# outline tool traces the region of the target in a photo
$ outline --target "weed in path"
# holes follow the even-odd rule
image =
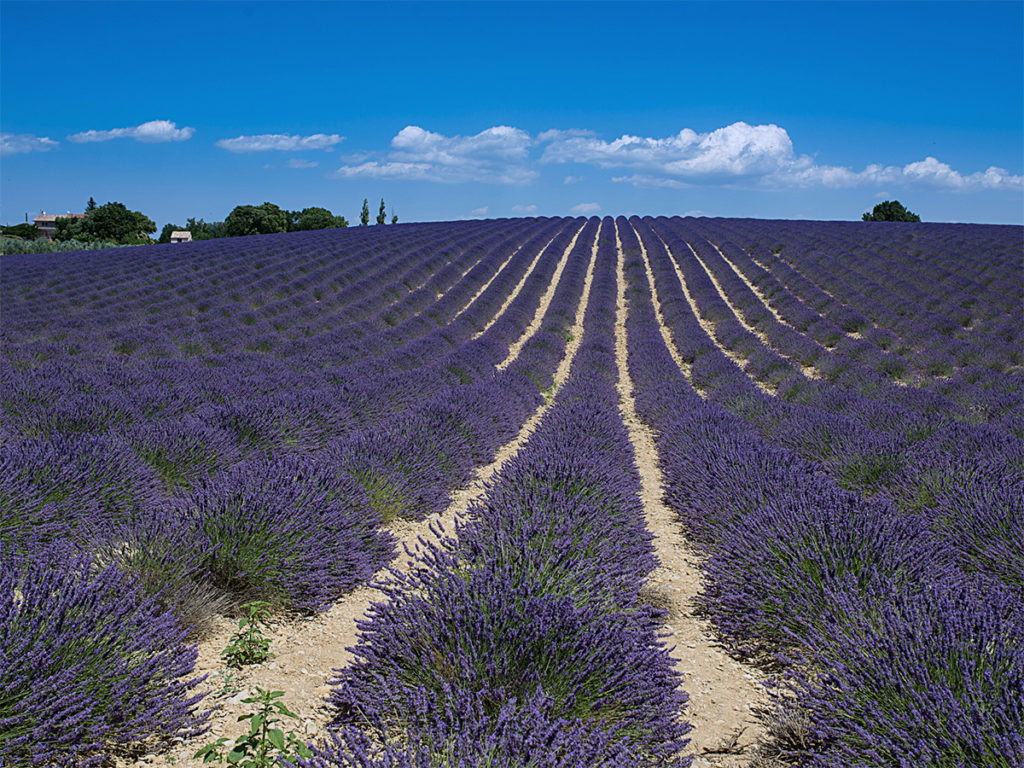
[[[262,634],[262,628],[269,626],[269,603],[262,601],[252,601],[241,606],[249,612],[239,620],[239,631],[232,636],[228,645],[221,654],[229,667],[239,669],[245,665],[262,663],[272,658],[269,648],[270,641]]]

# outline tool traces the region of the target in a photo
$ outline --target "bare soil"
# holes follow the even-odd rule
[[[199,689],[208,694],[205,705],[217,707],[208,732],[187,741],[177,740],[168,751],[147,754],[136,760],[118,760],[118,768],[146,765],[161,768],[173,766],[198,766],[202,763],[192,757],[197,750],[223,736],[231,743],[247,729],[237,718],[251,710],[242,701],[258,687],[285,692],[282,700],[299,718],[287,725],[306,741],[318,741],[325,736],[330,713],[323,704],[336,669],[346,666],[353,658],[349,649],[357,644],[358,624],[373,603],[385,599],[382,591],[364,584],[338,600],[329,610],[315,616],[277,621],[267,633],[274,657],[265,663],[228,671],[220,655],[238,626],[233,621],[223,617],[200,643],[196,675],[210,675]],[[404,553],[406,547],[415,554],[424,541],[437,541],[437,529],[451,533],[456,520],[465,514],[471,502],[485,494],[487,481],[524,445],[549,408],[550,401],[538,408],[513,440],[501,447],[491,463],[479,469],[473,482],[454,493],[447,510],[420,521],[395,520],[387,529],[398,539],[398,552]],[[554,375],[556,386],[565,381],[582,337],[582,323],[589,297],[597,248],[595,240],[580,302],[565,353]],[[543,295],[536,317],[522,337],[527,338],[538,330],[575,240],[575,236],[565,251],[549,290]],[[414,561],[403,553],[390,566],[407,572]]]
[[[663,632],[677,670],[683,674],[680,687],[690,695],[685,717],[692,725],[690,751],[694,756],[694,766],[725,766],[731,768],[750,765],[757,756],[757,743],[765,734],[765,727],[753,712],[767,702],[757,670],[734,660],[717,640],[709,623],[696,615],[695,598],[701,588],[700,558],[687,541],[676,516],[663,501],[663,482],[653,432],[637,416],[627,358],[624,256],[616,233],[619,248],[616,353],[619,371],[620,409],[627,427],[642,480],[641,496],[645,511],[647,526],[655,538],[656,552],[660,565],[652,575],[646,588],[653,603],[669,611]],[[668,337],[667,329],[662,324],[662,335]],[[651,279],[645,250],[643,256]],[[655,305],[660,320],[660,306]]]

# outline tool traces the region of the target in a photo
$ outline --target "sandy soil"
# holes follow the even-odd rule
[[[662,240],[662,244],[670,256],[670,260],[679,282],[683,293],[692,313],[709,338],[727,358],[736,364],[740,369],[745,371],[746,360],[720,344],[714,334],[714,325],[701,314],[691,294],[685,277],[675,255],[665,241],[655,232],[655,236]],[[772,390],[762,383],[750,377],[751,382],[763,391],[769,394],[774,394]],[[691,246],[687,245],[699,265],[703,268],[703,264],[697,258]],[[689,367],[683,369],[689,379]]]
[[[278,621],[267,633],[274,659],[236,671],[228,671],[219,655],[236,629],[235,623],[223,618],[200,644],[196,673],[211,675],[200,689],[209,693],[206,706],[220,706],[211,721],[210,732],[184,742],[178,740],[167,752],[147,754],[137,761],[118,760],[119,768],[144,765],[163,767],[202,765],[191,757],[200,748],[224,735],[231,742],[246,730],[236,719],[250,709],[241,702],[257,687],[286,692],[282,700],[300,718],[288,725],[306,741],[317,741],[325,735],[330,714],[322,704],[329,690],[327,683],[334,675],[332,670],[346,665],[353,659],[349,650],[357,641],[356,621],[364,617],[373,602],[385,599],[381,591],[364,585],[344,596],[327,611],[314,617]],[[486,483],[525,443],[550,406],[550,402],[538,408],[515,438],[501,448],[491,463],[479,469],[472,483],[454,493],[446,511],[417,522],[399,520],[387,527],[398,539],[399,557],[390,565],[405,572],[413,562],[404,552],[406,546],[415,553],[423,541],[437,540],[437,529],[452,533],[455,520],[466,512],[470,502],[486,493]],[[582,336],[582,323],[590,291],[597,248],[596,238],[572,332],[572,337],[553,378],[558,386],[567,376]],[[537,317],[523,337],[531,336],[540,326],[569,253],[577,240],[573,239],[563,256],[551,288],[542,298]]]
[[[712,242],[712,245],[732,271],[750,290],[762,304],[775,318],[778,322],[796,331],[774,308],[764,295],[762,291],[758,288],[730,261],[716,244]],[[775,350],[781,355],[791,362],[794,367],[800,370],[803,375],[809,378],[820,378],[818,371],[812,366],[805,365],[800,362],[789,357]],[[770,346],[765,336],[761,335],[755,328],[749,327],[751,331],[758,334],[764,343]],[[814,342],[823,352],[827,352],[824,347]]]
[[[487,289],[495,279],[504,272],[509,263],[522,248],[521,243],[512,253],[498,268],[495,272],[471,298],[452,316],[452,320],[454,320],[464,313]],[[470,269],[463,273],[462,278],[480,263],[479,259]],[[443,293],[439,293],[438,297],[444,296]]]
[[[829,291],[822,286],[812,280],[801,272],[798,267],[782,257],[781,253],[775,255],[779,260],[785,263],[810,282],[817,288],[840,304],[846,308],[851,306],[839,299]],[[854,332],[844,332],[852,338],[862,338],[863,334],[858,331]],[[770,265],[766,265],[756,258],[754,254],[750,254],[753,259],[770,271]],[[866,318],[869,324],[874,328],[880,328],[868,318]]]
[[[535,267],[555,238],[553,236],[544,247],[540,249],[519,282],[505,299],[495,316],[478,332],[474,334],[472,338],[475,339],[479,337],[499,319],[511,303],[518,295],[528,279],[533,274]]]
[[[773,347],[765,334],[757,328],[747,322],[743,314],[732,302],[728,297],[721,284],[716,277],[700,258],[692,245],[686,243],[697,262],[713,284],[720,297],[743,328],[756,337],[766,346],[788,362],[793,369],[806,376],[805,367],[799,362],[792,359]],[[753,382],[764,391],[774,395],[775,389],[751,377]],[[712,245],[718,251],[717,246]],[[816,372],[813,377],[817,378]]]
[[[636,415],[632,383],[627,363],[625,283],[621,242],[615,232],[619,249],[616,333],[616,352],[619,371],[618,386],[621,412],[629,432],[642,482],[641,496],[645,510],[647,527],[655,537],[656,554],[661,565],[652,575],[647,588],[656,604],[668,610],[664,633],[677,669],[684,675],[680,687],[690,695],[685,717],[693,726],[690,748],[695,757],[694,766],[747,766],[756,753],[756,743],[765,730],[752,711],[766,702],[757,671],[734,660],[716,640],[709,624],[695,615],[694,599],[701,587],[700,559],[687,542],[675,515],[663,502],[663,482],[653,433]],[[662,325],[663,337],[668,334]]]
[[[526,343],[539,329],[542,323],[544,316],[556,290],[570,254],[583,230],[584,224],[574,235],[564,252],[558,264],[548,287],[543,295],[532,319],[526,330],[518,340],[512,345],[506,358],[497,365],[498,370],[503,370],[515,360]],[[523,280],[517,287],[516,294],[521,290],[526,280],[525,276]],[[503,310],[512,301],[510,297],[503,306]]]

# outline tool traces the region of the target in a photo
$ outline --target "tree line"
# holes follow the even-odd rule
[[[223,222],[207,222],[202,219],[188,218],[184,227],[168,223],[162,230],[157,242],[170,242],[171,232],[179,230],[191,231],[192,240],[204,240],[213,238],[349,227],[349,221],[343,216],[333,214],[329,209],[315,206],[296,211],[289,211],[269,202],[259,205],[241,205],[234,208]],[[386,204],[382,197],[376,223],[380,225],[387,223]],[[369,225],[369,213],[368,200],[364,199],[360,219],[360,225]],[[392,211],[391,224],[398,223],[398,217]]]
[[[206,240],[214,238],[347,227],[349,223],[345,216],[334,215],[329,209],[315,206],[296,211],[289,211],[269,202],[258,205],[238,205],[230,212],[224,221],[207,222],[201,218],[188,218],[184,226],[167,222],[155,241],[168,244],[174,231],[190,231],[193,240]],[[154,221],[139,211],[132,211],[120,202],[109,202],[101,206],[90,196],[83,217],[56,218],[54,239],[58,241],[75,241],[81,243],[103,243],[129,245],[152,243],[157,227]],[[32,222],[3,228],[2,234],[29,240],[40,237],[42,233]],[[386,203],[382,197],[376,222],[379,226],[387,223]],[[370,217],[368,199],[364,199],[360,219],[360,225],[369,225]],[[390,224],[398,223],[398,218],[392,210]]]

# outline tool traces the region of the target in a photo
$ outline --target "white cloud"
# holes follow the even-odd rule
[[[471,211],[471,215],[481,217],[486,216],[488,212],[488,206],[481,206]]]
[[[570,208],[570,212],[581,215],[588,215],[595,214],[601,211],[601,207],[599,203],[591,202],[589,203],[580,203]]]
[[[532,213],[536,211],[538,207],[534,203],[529,205],[515,205],[511,207],[512,212],[517,213]]]
[[[909,163],[901,167],[872,164],[858,172],[845,167],[813,165],[779,174],[779,180],[805,187],[820,186],[843,188],[868,185],[896,185],[924,184],[945,189],[964,191],[1024,188],[1024,176],[1011,174],[1007,170],[993,166],[984,171],[964,175],[947,164],[929,156],[924,160]]]
[[[40,137],[30,134],[16,134],[3,131],[0,135],[0,156],[7,156],[16,154],[29,153],[35,151],[47,151],[58,146],[58,142],[46,137]]]
[[[681,216],[688,217],[697,217],[706,216],[706,212],[702,210],[698,209],[690,210],[684,212]]]
[[[922,184],[954,190],[1024,188],[1024,177],[993,166],[982,172],[962,174],[932,156],[900,167],[869,164],[861,171],[839,166],[819,165],[809,155],[798,155],[786,130],[774,124],[758,125],[738,122],[703,134],[685,128],[674,136],[659,138],[624,135],[612,141],[604,141],[591,132],[579,130],[553,130],[542,133],[537,140],[546,143],[541,163],[580,163],[608,169],[617,168],[633,169],[638,173],[613,177],[613,181],[644,187],[678,188],[692,184],[725,183],[743,181],[765,185],[844,188],[863,185]],[[567,176],[564,183],[575,181],[577,177]]]
[[[298,158],[290,158],[287,164],[289,168],[298,169],[312,168],[319,165],[319,161],[309,161]]]
[[[691,129],[684,129],[674,136],[662,139],[625,135],[612,141],[605,141],[583,131],[548,131],[541,135],[548,144],[540,160],[545,163],[582,163],[604,168],[631,168],[671,177],[742,176],[767,173],[794,162],[792,144],[785,130],[775,125],[751,126],[743,121],[700,135]]]
[[[335,145],[343,141],[345,137],[335,134],[314,134],[307,136],[284,134],[262,134],[258,135],[242,135],[234,138],[215,141],[217,146],[232,152],[239,153],[269,151],[329,150]]]
[[[67,137],[70,141],[78,143],[86,143],[101,142],[121,138],[130,138],[140,142],[149,143],[159,143],[177,141],[184,141],[190,139],[194,133],[195,129],[191,127],[178,128],[174,121],[162,120],[156,120],[143,123],[138,126],[105,130],[93,130],[72,134]]]
[[[539,177],[538,168],[546,165],[571,163],[605,169],[621,169],[627,172],[609,177],[611,181],[645,188],[678,189],[694,186],[820,187],[833,188],[869,186],[889,188],[899,185],[925,185],[951,190],[1024,189],[1024,178],[999,167],[965,175],[932,157],[902,166],[866,165],[863,170],[819,164],[809,154],[798,154],[786,129],[774,124],[752,125],[741,121],[703,133],[686,128],[664,139],[626,134],[608,142],[590,130],[547,130],[532,138],[526,131],[510,126],[494,126],[474,135],[443,135],[411,124],[399,131],[385,152],[351,154],[333,175],[342,178],[368,178],[456,183],[475,182],[515,185],[528,183]],[[562,184],[571,185],[585,181],[585,175],[564,175]]]
[[[374,161],[370,161],[355,165],[344,165],[335,172],[336,176],[345,178],[364,177],[383,179],[398,179],[433,180],[428,178],[431,168],[429,164],[423,163],[410,163],[390,162],[382,163]]]
[[[419,180],[455,183],[470,181],[503,184],[524,184],[536,178],[539,172],[528,167],[529,151],[532,142],[527,132],[510,126],[494,126],[472,136],[448,136],[411,125],[402,129],[391,141],[391,147],[385,158],[340,166],[335,175],[347,178],[360,177]]]
[[[634,174],[630,176],[611,177],[613,182],[628,183],[636,187],[657,188],[683,188],[691,185],[675,179],[642,174]]]

